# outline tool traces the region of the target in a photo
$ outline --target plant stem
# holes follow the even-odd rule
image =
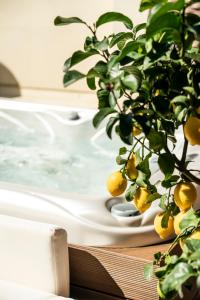
[[[185,137],[183,151],[181,161],[179,161],[183,164],[185,164],[186,157],[187,153],[188,145],[188,141],[186,139]]]
[[[142,143],[144,142],[139,141],[141,140],[136,137],[134,137],[141,145],[151,153],[153,152],[144,144]],[[158,153],[156,153],[154,154],[158,155]]]
[[[116,104],[120,112],[121,114],[122,112],[121,107],[119,105],[117,99],[113,90],[111,92],[114,98]]]
[[[181,172],[181,174],[185,176],[188,180],[196,183],[200,185],[200,178],[199,178],[194,175],[189,171],[185,168],[185,163],[182,163],[181,160],[180,160],[175,156],[177,155],[173,155],[176,165],[176,169]],[[168,148],[166,144],[165,149],[166,152],[171,154],[170,150]]]

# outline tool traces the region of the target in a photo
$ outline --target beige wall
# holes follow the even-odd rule
[[[14,85],[18,83],[22,94],[29,89],[33,94],[35,90],[47,91],[49,90],[67,92],[63,89],[62,82],[62,67],[65,60],[68,57],[77,49],[82,49],[84,39],[88,31],[85,27],[77,24],[61,27],[55,27],[53,24],[54,17],[58,15],[67,16],[78,16],[90,23],[96,20],[98,16],[104,12],[113,10],[120,11],[132,17],[135,23],[145,20],[145,16],[138,13],[139,0],[0,0],[0,38],[1,42],[0,51],[0,79],[1,91],[3,91],[2,85]],[[83,82],[79,82],[68,88],[67,91],[76,92],[89,92],[86,86]],[[102,32],[120,29],[120,26],[116,24],[112,25],[110,24],[102,27]],[[91,62],[86,63],[84,62],[80,67],[82,71],[88,69]]]

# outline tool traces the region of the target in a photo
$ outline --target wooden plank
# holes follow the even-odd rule
[[[121,298],[139,300],[154,300],[158,299],[156,291],[156,286],[157,282],[155,278],[150,282],[147,282],[144,278],[144,265],[150,261],[144,257],[145,250],[141,259],[139,256],[140,249],[138,247],[138,257],[121,253],[113,252],[109,249],[106,250],[92,247],[88,247],[71,245],[69,248],[71,283],[74,285],[97,291],[117,297]],[[147,257],[152,253],[156,251],[155,247],[148,252]]]
[[[71,297],[72,297],[75,299],[80,300],[78,299],[85,300],[124,300],[125,298],[123,298],[115,296],[110,295],[96,291],[90,290],[85,288],[79,287],[72,285],[71,284],[70,293]],[[130,300],[128,299],[126,297],[126,300]]]
[[[145,281],[144,276],[144,268],[145,264],[151,261],[154,253],[160,251],[164,251],[169,248],[169,244],[158,245],[135,248],[99,248],[82,246],[70,245],[69,249],[70,269],[70,273],[72,288],[72,296],[78,300],[118,300],[122,299],[139,300],[158,300],[156,289],[156,278],[149,282]],[[183,288],[184,296],[183,300],[199,300],[200,296],[194,284],[192,289]],[[178,253],[180,249],[174,249],[173,252]],[[178,296],[175,300],[181,300]]]
[[[117,253],[124,255],[128,255],[130,257],[136,257],[142,259],[149,260],[147,261],[152,261],[153,257],[153,254],[156,252],[163,252],[167,250],[170,246],[170,244],[168,243],[163,243],[165,244],[161,244],[146,246],[134,248],[129,247],[131,248],[108,247],[102,247],[98,249],[100,249]]]

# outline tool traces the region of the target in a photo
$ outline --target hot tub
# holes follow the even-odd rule
[[[119,206],[123,209],[125,201],[123,197],[110,198],[105,187],[106,179],[111,172],[117,168],[115,158],[118,149],[123,144],[116,135],[112,141],[106,137],[104,125],[96,131],[92,125],[92,120],[95,110],[54,106],[17,102],[0,99],[0,213],[27,219],[56,224],[66,228],[68,235],[68,239],[70,243],[90,245],[114,245],[120,247],[147,245],[162,242],[154,230],[153,222],[155,215],[160,209],[157,203],[153,203],[151,209],[141,215],[135,210],[129,214],[129,210],[124,214],[116,210]],[[161,175],[156,168],[156,164],[152,160],[153,173],[157,180]]]

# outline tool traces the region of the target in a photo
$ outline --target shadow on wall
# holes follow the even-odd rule
[[[1,63],[0,64],[0,97],[17,97],[21,95],[20,88],[19,84],[15,77],[10,70]]]

